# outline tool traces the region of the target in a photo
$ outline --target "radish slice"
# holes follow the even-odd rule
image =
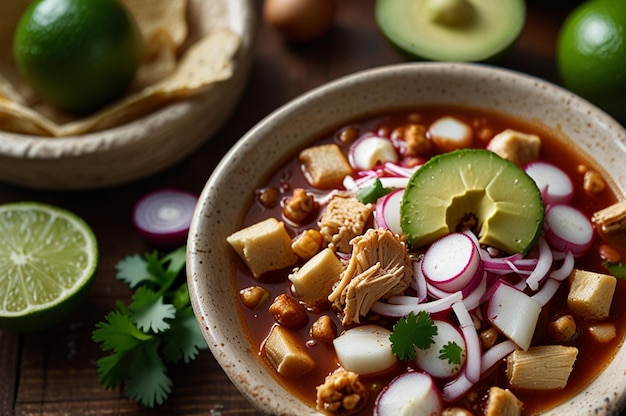
[[[434,286],[440,289],[448,292],[452,292],[466,288],[476,277],[478,273],[482,274],[481,262],[479,250],[470,237],[463,233],[451,233],[434,242],[428,249],[425,254],[422,263],[422,271],[427,280]]]
[[[375,166],[388,162],[396,162],[398,159],[397,151],[390,140],[382,137],[374,136],[366,136],[356,141],[351,147],[349,155],[349,161],[354,168],[362,170],[371,169]]]
[[[349,329],[333,340],[333,342],[339,363],[347,370],[360,374],[370,374],[388,370],[396,364],[398,358],[393,354],[390,338],[391,332],[385,328],[375,325],[364,325]]]
[[[467,353],[466,345],[465,341],[458,328],[447,322],[442,320],[434,319],[433,322],[437,329],[437,334],[432,337],[433,343],[426,349],[415,348],[416,356],[415,361],[418,366],[433,377],[439,379],[448,379],[454,376],[460,372],[465,362]],[[461,361],[459,364],[451,363],[446,359],[440,359],[441,349],[450,342],[454,343],[462,349],[461,356]],[[480,362],[480,354],[477,361]]]
[[[432,141],[441,152],[449,152],[458,149],[470,147],[473,139],[473,135],[471,127],[465,123],[453,117],[447,116],[437,120],[430,125],[428,132]]]
[[[185,243],[194,211],[198,200],[198,196],[189,192],[173,189],[164,189],[147,194],[136,203],[133,210],[133,222],[140,235],[147,241],[159,247],[174,247]]]
[[[590,247],[593,241],[594,233],[594,229],[592,223],[582,212],[571,206],[558,204],[551,206],[547,211],[545,217],[546,238],[553,248],[564,252],[571,251],[574,257],[579,257],[585,253]]]
[[[421,415],[440,415],[443,409],[443,405],[441,395],[438,389],[429,375],[421,372],[407,372],[397,377],[386,387],[382,391],[376,400],[373,415],[378,416]]]
[[[566,173],[556,166],[544,161],[534,161],[524,165],[524,171],[534,180],[542,195],[543,201],[545,205],[566,204],[570,202],[574,194],[574,187],[571,179]]]
[[[404,193],[404,189],[397,189],[378,199],[376,206],[376,226],[382,228],[387,228],[395,234],[402,235],[402,229],[400,223],[400,205]]]
[[[487,319],[502,333],[524,350],[529,349],[541,309],[541,305],[523,292],[503,281],[499,280],[496,284],[489,300],[487,312]]]

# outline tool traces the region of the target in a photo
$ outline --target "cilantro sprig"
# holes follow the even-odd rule
[[[382,181],[378,178],[376,178],[373,184],[369,186],[359,189],[356,194],[356,199],[364,204],[375,203],[377,199],[391,192],[393,188],[387,188],[382,185]]]
[[[398,320],[393,329],[390,339],[392,343],[392,351],[400,360],[413,360],[416,356],[415,347],[424,350],[429,348],[434,342],[434,336],[437,335],[437,328],[430,315],[424,311],[420,311],[416,316],[412,311],[405,317]]]
[[[455,364],[460,365],[462,361],[463,350],[457,343],[453,341],[449,341],[447,344],[443,345],[439,352],[438,358],[444,361],[448,360],[448,364]]]
[[[438,328],[428,312],[420,311],[416,316],[412,311],[405,317],[398,320],[393,329],[390,339],[392,343],[392,352],[401,360],[414,360],[416,357],[416,349],[427,350],[431,345],[435,343],[434,337],[438,334]],[[463,350],[455,341],[450,341],[440,348],[438,358],[451,364],[461,364],[462,360]]]
[[[98,323],[91,337],[105,351],[110,353],[96,361],[99,382],[107,389],[125,385],[128,397],[147,407],[163,404],[171,392],[173,383],[168,374],[167,365],[183,361],[187,363],[197,357],[199,350],[208,348],[194,316],[189,297],[187,284],[184,280],[185,250],[183,246],[161,257],[156,250],[143,256],[135,255],[126,257],[116,265],[116,277],[135,289],[130,306],[120,301],[116,302],[116,308],[105,316],[104,321]]]

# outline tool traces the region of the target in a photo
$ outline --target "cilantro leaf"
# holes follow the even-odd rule
[[[132,313],[132,319],[139,329],[145,332],[150,330],[157,333],[170,329],[170,323],[165,319],[173,319],[176,315],[176,309],[173,305],[164,303],[163,296],[144,286],[138,288],[132,298],[132,302],[130,306]]]
[[[373,184],[369,186],[359,189],[356,194],[356,198],[361,202],[365,204],[372,203],[376,203],[377,199],[391,192],[393,189],[383,187],[380,179],[376,178]]]
[[[112,389],[122,384],[129,376],[129,368],[134,356],[134,349],[127,351],[119,352],[97,359],[97,369],[98,379],[105,389]]]
[[[435,342],[433,338],[437,333],[437,328],[429,314],[424,311],[420,311],[416,316],[412,311],[405,317],[398,320],[393,329],[390,339],[392,343],[392,351],[400,360],[414,360],[416,355],[415,348],[426,350]]]
[[[117,279],[125,282],[132,288],[134,288],[146,281],[157,283],[147,269],[147,263],[144,258],[138,255],[132,255],[134,256],[129,256],[118,262],[115,268],[116,270],[116,275]]]
[[[159,343],[156,339],[141,346],[129,368],[130,375],[127,386],[128,396],[132,399],[147,407],[154,407],[155,404],[161,405],[171,392],[173,383],[167,374],[167,369],[158,353]]]
[[[187,249],[183,246],[164,256],[155,251],[139,256],[128,256],[116,264],[116,277],[125,282],[135,291],[129,306],[118,300],[114,311],[107,314],[102,322],[97,323],[92,335],[93,341],[100,344],[102,350],[111,353],[97,360],[98,381],[107,389],[126,384],[128,397],[147,407],[163,404],[172,390],[172,381],[167,374],[166,362],[191,361],[207,346],[193,313],[186,281],[175,287],[176,279],[184,273]]]
[[[105,351],[112,350],[116,352],[121,352],[131,350],[142,342],[151,338],[151,335],[146,334],[138,329],[136,327],[129,316],[117,310],[106,315],[105,322],[99,322],[96,326],[96,330],[93,331],[92,338],[95,342],[102,343],[101,348]]]
[[[626,264],[622,262],[610,262],[606,261],[608,262],[603,262],[603,265],[614,277],[622,279],[626,279]]]
[[[183,270],[186,263],[186,246],[182,246],[177,249],[171,252],[165,256],[162,260],[162,264],[167,264],[166,271],[170,274],[175,276],[179,274]]]
[[[462,357],[463,350],[455,341],[450,341],[440,349],[439,354],[439,358],[444,361],[447,360],[449,364],[455,364],[460,365]]]
[[[163,353],[167,362],[176,363],[182,359],[186,363],[194,359],[198,354],[200,349],[206,349],[207,345],[200,330],[191,307],[190,306],[179,312],[172,324],[172,330],[164,334],[164,339],[165,345],[163,349]]]
[[[188,286],[186,282],[181,284],[177,290],[173,293],[172,298],[172,303],[175,307],[177,311],[179,311],[190,305],[190,299],[189,295]]]

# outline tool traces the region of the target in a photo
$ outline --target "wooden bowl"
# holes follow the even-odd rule
[[[198,37],[214,29],[228,27],[240,36],[242,43],[233,61],[234,73],[230,79],[214,84],[204,92],[166,106],[138,119],[116,127],[96,132],[61,138],[52,138],[0,132],[0,181],[34,189],[73,190],[108,187],[143,178],[160,171],[180,161],[205,143],[229,117],[241,94],[248,78],[256,17],[251,0],[190,0],[188,13],[190,37]]]
[[[239,298],[235,288],[237,255],[226,241],[226,237],[241,227],[248,208],[253,201],[255,187],[261,186],[271,173],[321,135],[350,121],[389,110],[427,104],[457,104],[497,110],[527,120],[534,120],[569,137],[572,145],[594,158],[611,176],[614,190],[623,196],[626,189],[626,133],[619,124],[597,108],[561,88],[527,75],[482,65],[449,63],[409,63],[370,70],[343,78],[309,92],[271,114],[251,130],[231,149],[208,180],[202,193],[192,222],[188,240],[187,269],[191,299],[201,328],[213,354],[234,383],[259,410],[267,414],[315,415],[319,413],[295,397],[280,384],[258,357],[242,323]],[[622,344],[614,359],[595,380],[574,398],[547,412],[547,415],[618,414],[626,403],[626,344]]]

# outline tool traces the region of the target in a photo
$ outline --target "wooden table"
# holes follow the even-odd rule
[[[304,45],[289,45],[259,18],[257,43],[250,80],[237,109],[221,130],[196,153],[173,168],[147,179],[110,189],[79,192],[41,192],[0,184],[0,203],[30,200],[52,203],[74,211],[91,225],[99,241],[101,258],[95,282],[84,306],[60,326],[43,332],[23,335],[0,331],[0,415],[105,415],[160,414],[251,415],[257,413],[229,380],[208,350],[203,350],[195,361],[172,368],[170,375],[174,383],[173,393],[163,406],[153,409],[145,409],[128,399],[121,390],[106,391],[99,385],[96,374],[96,360],[103,354],[90,337],[95,325],[112,309],[117,298],[129,303],[130,290],[115,278],[115,264],[125,256],[153,250],[134,231],[131,219],[132,205],[146,192],[163,187],[174,187],[199,192],[222,156],[243,134],[262,118],[287,101],[312,88],[341,76],[372,67],[405,61],[378,32],[373,16],[374,0],[339,0],[335,28],[323,39]],[[519,70],[554,82],[558,81],[554,60],[554,48],[559,26],[563,18],[578,2],[571,0],[528,0],[529,9],[525,29],[509,55],[498,65]],[[260,18],[261,1],[254,3]]]

